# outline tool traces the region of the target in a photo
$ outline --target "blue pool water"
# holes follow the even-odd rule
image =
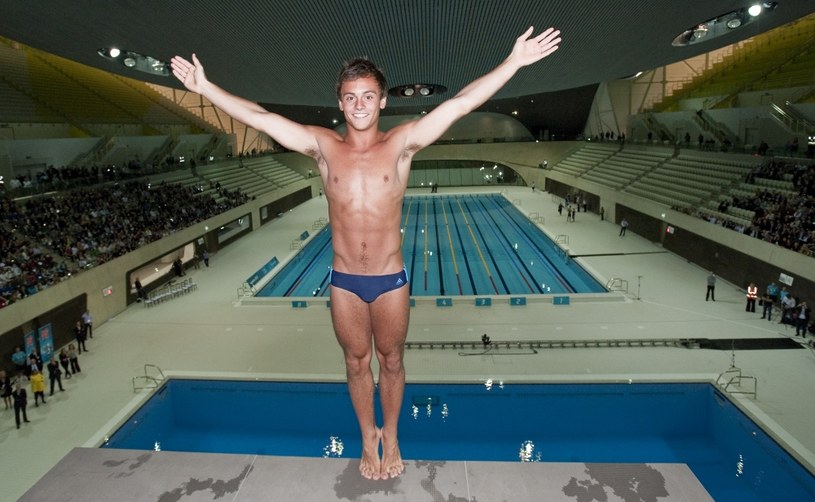
[[[528,460],[545,462],[628,463],[686,463],[715,500],[760,501],[815,501],[815,478],[710,383],[646,384],[501,384],[495,381],[491,386],[472,384],[408,384],[400,424],[400,444],[403,456],[408,459],[519,461],[519,453],[528,444]],[[343,445],[343,457],[360,457],[359,431],[345,384],[256,381],[222,381],[169,379],[103,446],[113,448],[232,453],[321,457],[331,453],[332,438]]]
[[[568,258],[554,242],[503,196],[496,194],[469,194],[442,196],[414,196],[405,198],[402,216],[403,250],[412,296],[521,295],[606,292],[605,288],[572,259]],[[326,227],[282,270],[259,292],[256,296],[289,297],[319,297],[328,295],[329,268],[332,260],[330,227]]]

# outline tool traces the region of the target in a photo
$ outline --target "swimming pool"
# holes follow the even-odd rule
[[[415,296],[521,295],[606,292],[605,288],[510,202],[499,194],[463,194],[459,195],[411,196],[404,199],[402,217],[402,249],[409,277],[410,295]],[[328,294],[329,268],[332,260],[330,227],[326,226],[311,240],[292,261],[272,278],[256,296],[287,297],[322,297]]]
[[[496,381],[485,384],[407,384],[400,423],[400,444],[404,458],[428,460],[467,460],[520,461],[610,463],[686,463],[715,500],[815,500],[815,478],[711,383],[555,384],[506,384]],[[105,443],[106,448],[150,449],[294,456],[360,456],[359,432],[345,383],[197,380],[173,378],[165,382]]]

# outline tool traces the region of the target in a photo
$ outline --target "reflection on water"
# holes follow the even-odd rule
[[[535,447],[534,443],[530,440],[525,440],[521,445],[519,452],[519,458],[521,462],[537,462],[541,461],[541,452],[535,453]]]
[[[486,380],[484,384],[487,391],[490,391],[496,383],[494,379],[490,378]],[[504,389],[504,384],[503,380],[497,380],[497,385],[499,389]]]
[[[330,436],[329,442],[323,449],[324,451],[323,458],[337,458],[341,457],[344,449],[344,445],[341,439],[334,436]]]

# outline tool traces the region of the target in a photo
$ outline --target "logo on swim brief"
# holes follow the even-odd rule
[[[399,286],[403,284],[404,282],[401,278],[400,276],[398,279],[397,277],[396,285]]]

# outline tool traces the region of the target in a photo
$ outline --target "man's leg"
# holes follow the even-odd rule
[[[362,451],[359,469],[362,476],[368,479],[380,479],[380,469],[379,448],[380,432],[376,426],[373,405],[374,384],[370,364],[372,357],[372,330],[368,305],[353,293],[332,286],[330,294],[332,322],[335,334],[344,354],[349,392],[360,427],[362,439]]]
[[[379,363],[379,390],[383,414],[381,479],[397,477],[404,469],[398,442],[398,422],[403,400],[405,380],[405,372],[403,363],[404,347],[409,321],[409,287],[404,286],[382,295],[371,304],[371,317],[376,355]]]

